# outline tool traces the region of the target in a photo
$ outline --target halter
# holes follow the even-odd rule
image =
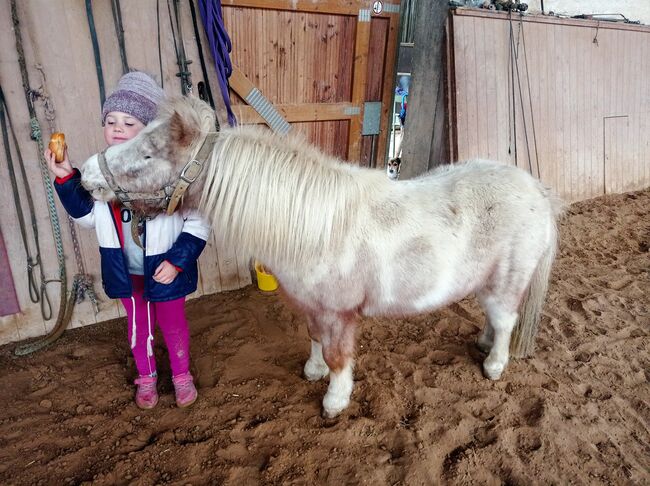
[[[131,225],[133,239],[138,246],[142,248],[138,231],[138,222],[152,218],[133,209],[132,202],[137,201],[144,201],[149,205],[160,209],[169,215],[173,213],[190,185],[195,182],[201,173],[205,162],[216,141],[219,132],[210,132],[205,136],[197,153],[183,168],[176,183],[172,185],[167,185],[154,192],[148,193],[126,191],[117,184],[114,177],[107,164],[105,156],[106,149],[98,153],[98,165],[108,185],[122,205],[131,211],[133,219]]]
[[[133,212],[133,201],[142,201],[151,206],[161,209],[169,215],[173,213],[190,185],[195,182],[201,173],[205,162],[216,140],[218,133],[212,132],[206,135],[195,157],[190,160],[183,168],[175,184],[167,185],[154,192],[137,192],[127,191],[120,187],[115,180],[114,176],[108,167],[105,156],[106,149],[98,154],[98,165],[108,185],[122,205]]]

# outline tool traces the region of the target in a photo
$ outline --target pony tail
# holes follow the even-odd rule
[[[535,340],[539,325],[543,305],[547,294],[552,265],[556,255],[558,234],[555,219],[552,224],[550,243],[547,249],[539,261],[530,283],[528,290],[519,309],[519,320],[512,333],[510,344],[510,353],[513,357],[520,358],[530,356],[534,351]]]

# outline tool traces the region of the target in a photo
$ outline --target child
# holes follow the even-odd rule
[[[49,169],[56,177],[54,185],[65,209],[82,226],[95,227],[100,248],[103,287],[108,297],[120,299],[125,308],[128,320],[128,336],[139,377],[134,381],[137,386],[135,401],[140,408],[151,409],[158,403],[156,362],[153,353],[153,326],[158,323],[168,349],[177,406],[186,408],[196,400],[197,394],[189,368],[189,330],[184,310],[185,296],[196,290],[198,277],[197,260],[205,245],[209,232],[209,227],[196,212],[178,210],[172,215],[160,214],[137,227],[144,249],[135,243],[131,229],[131,212],[117,203],[94,201],[80,183],[80,172],[71,165],[66,149],[64,162],[56,163],[52,152],[48,149],[45,154]],[[121,77],[116,89],[104,102],[102,113],[103,136],[108,145],[120,144],[136,136],[156,116],[157,106],[164,96],[162,89],[147,75],[141,72],[130,72]]]

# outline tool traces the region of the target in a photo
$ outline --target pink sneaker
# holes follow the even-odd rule
[[[188,407],[196,401],[198,393],[193,383],[193,376],[188,372],[183,374],[172,377],[172,379],[175,389],[176,405],[181,408]]]
[[[135,399],[137,406],[142,409],[151,409],[155,407],[158,402],[158,395],[156,386],[157,382],[157,376],[139,376],[135,381],[137,388]]]

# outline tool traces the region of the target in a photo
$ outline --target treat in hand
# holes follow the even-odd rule
[[[48,147],[55,155],[55,162],[60,163],[64,160],[64,156],[66,145],[64,133],[60,132],[56,132],[52,134]]]

